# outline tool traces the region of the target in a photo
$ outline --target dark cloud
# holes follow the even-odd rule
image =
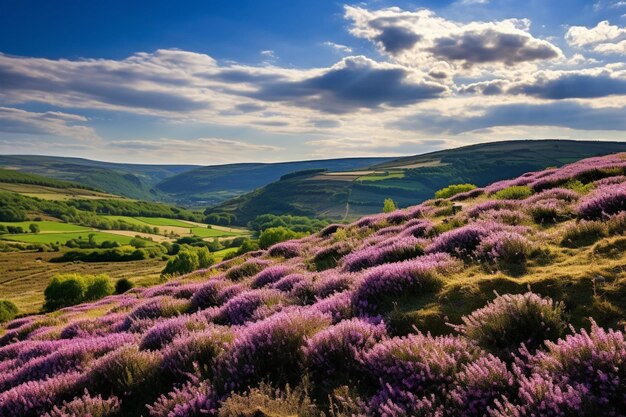
[[[218,72],[218,73],[196,74],[202,76],[203,78],[220,81],[228,83],[249,83],[268,82],[277,81],[284,78],[282,76],[273,74],[261,73],[243,70],[226,69]]]
[[[555,100],[573,98],[594,98],[626,94],[626,80],[612,77],[607,74],[594,75],[578,74],[566,74],[554,79],[539,79],[532,83],[526,83],[514,86],[508,91],[513,94],[523,94],[542,98]]]
[[[265,110],[266,107],[258,104],[252,103],[243,103],[235,106],[235,110],[236,110],[243,113],[248,113],[257,112]]]
[[[380,66],[365,57],[351,57],[343,60],[341,65],[335,66],[320,75],[304,79],[300,81],[285,81],[265,83],[261,84],[258,90],[249,95],[254,98],[267,101],[289,102],[299,106],[307,107],[330,113],[344,113],[354,111],[360,108],[377,108],[383,105],[394,107],[404,106],[421,101],[438,97],[446,91],[446,87],[435,83],[419,82],[414,82],[409,79],[409,73],[405,68]]]
[[[435,39],[434,46],[428,49],[435,57],[451,61],[461,61],[467,66],[486,63],[501,62],[507,65],[513,65],[517,63],[554,58],[560,55],[558,50],[550,44],[535,40],[529,36],[522,34],[501,32],[491,29],[480,31],[470,31],[457,35]]]
[[[341,126],[341,124],[339,121],[330,119],[312,119],[314,120],[310,120],[310,124],[315,127],[320,129],[331,128],[335,128]]]
[[[555,102],[553,103],[536,105],[528,104],[515,104],[496,106],[485,109],[485,113],[481,116],[463,117],[442,116],[435,113],[423,113],[402,119],[388,126],[405,130],[418,130],[433,134],[455,134],[501,126],[551,126],[569,128],[581,130],[605,130],[622,131],[626,130],[626,107],[612,108],[595,108],[571,102]]]
[[[464,85],[459,88],[459,93],[464,94],[471,94],[494,95],[499,95],[505,93],[505,88],[508,82],[501,80],[494,80],[492,81],[488,81],[475,83],[467,85]]]
[[[405,50],[411,49],[422,37],[409,29],[401,26],[395,26],[389,23],[387,19],[376,19],[370,23],[371,27],[378,29],[380,32],[373,40],[380,42],[384,50],[389,53],[395,55]]]

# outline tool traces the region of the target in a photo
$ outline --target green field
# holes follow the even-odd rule
[[[154,226],[170,226],[179,227],[190,228],[190,224],[183,221],[177,219],[161,218],[157,217],[153,218],[149,217],[135,217],[135,219],[149,225]]]
[[[68,232],[75,232],[88,231],[93,229],[82,226],[66,223],[50,221],[26,221],[22,222],[0,222],[0,225],[10,226],[21,227],[25,230],[28,230],[30,224],[35,224],[39,226],[41,233]]]
[[[49,244],[58,242],[60,243],[64,243],[72,239],[82,239],[87,240],[90,234],[94,234],[95,243],[101,243],[104,241],[115,241],[121,244],[127,244],[132,240],[132,236],[125,236],[102,232],[92,232],[88,230],[84,232],[55,233],[23,234],[2,235],[4,239],[18,241],[28,243],[38,243]]]
[[[241,233],[212,229],[200,227],[191,228],[193,234],[197,236],[205,238],[208,237],[226,237],[239,236],[246,233]]]
[[[357,181],[363,182],[367,182],[380,181],[394,179],[400,179],[405,177],[405,172],[390,172],[388,173],[377,173],[363,176],[359,177]]]

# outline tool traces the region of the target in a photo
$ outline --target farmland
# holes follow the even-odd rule
[[[78,232],[56,233],[35,233],[19,234],[1,235],[4,239],[28,243],[54,244],[55,243],[63,244],[72,239],[83,240],[87,240],[91,235],[96,243],[100,244],[105,241],[110,241],[117,242],[121,244],[127,244],[131,241],[132,237],[97,231],[88,230],[86,231]]]

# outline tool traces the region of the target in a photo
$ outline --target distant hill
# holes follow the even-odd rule
[[[79,158],[75,158],[29,155],[0,155],[0,168],[21,172],[35,174],[51,178],[78,183],[114,194],[132,198],[156,201],[167,201],[167,195],[160,195],[154,190],[154,186],[165,178],[178,174],[197,167],[193,165],[156,165],[122,164],[103,162]]]
[[[298,171],[324,169],[331,171],[341,171],[359,169],[375,164],[380,164],[388,161],[392,158],[348,158],[344,159],[317,160],[277,163],[247,163],[207,166],[186,171],[182,173],[165,179],[156,186],[158,191],[168,194],[179,204],[188,206],[213,205],[264,186],[279,179],[284,175]]]
[[[526,172],[561,166],[584,158],[626,151],[626,142],[577,141],[563,140],[516,140],[481,144],[396,159],[371,166],[367,169],[353,172],[330,172],[290,178],[286,178],[212,208],[210,212],[228,212],[236,215],[238,223],[244,224],[258,215],[266,213],[281,214],[291,214],[326,217],[337,220],[350,219],[380,211],[385,198],[390,197],[401,207],[416,204],[432,197],[435,191],[453,183],[471,183],[481,186],[500,180],[518,176]]]

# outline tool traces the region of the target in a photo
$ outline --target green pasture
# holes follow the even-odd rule
[[[28,232],[30,224],[34,224],[38,225],[41,233],[68,232],[76,232],[87,231],[92,230],[88,227],[80,226],[72,224],[52,221],[25,221],[21,222],[0,222],[0,225],[8,226],[21,227]]]
[[[104,241],[115,241],[121,244],[127,244],[131,241],[132,237],[102,232],[93,232],[88,230],[83,232],[54,233],[22,234],[7,234],[2,236],[4,239],[29,243],[37,243],[50,244],[58,242],[63,243],[73,239],[82,239],[86,241],[89,239],[89,235],[93,234],[96,243],[101,243]]]

